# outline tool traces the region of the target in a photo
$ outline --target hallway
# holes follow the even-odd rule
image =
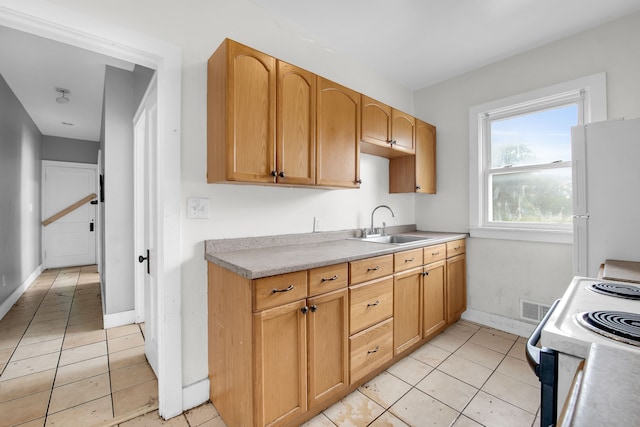
[[[102,422],[113,424],[153,410],[157,408],[157,380],[144,355],[144,325],[130,325],[104,330],[102,326],[102,305],[96,265],[49,270],[42,273],[0,322],[0,426],[22,425],[37,426],[93,425]]]

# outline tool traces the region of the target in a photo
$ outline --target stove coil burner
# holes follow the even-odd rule
[[[577,314],[577,319],[580,324],[589,329],[606,337],[636,346],[640,346],[640,315],[635,313],[612,311],[594,311]]]
[[[640,287],[629,285],[620,284],[612,283],[601,282],[599,283],[592,283],[589,287],[592,291],[603,294],[617,297],[622,298],[636,300],[640,300]]]

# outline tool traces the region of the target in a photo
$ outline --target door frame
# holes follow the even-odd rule
[[[44,191],[45,173],[46,166],[53,166],[75,168],[86,169],[90,169],[94,170],[95,176],[95,184],[94,193],[98,194],[99,190],[99,173],[97,164],[68,162],[48,160],[41,160],[41,205],[44,209],[46,195]],[[97,262],[99,253],[98,249],[99,241],[98,237],[101,231],[102,224],[98,216],[99,206],[96,206],[95,219],[94,223],[95,225],[95,257]],[[41,242],[41,259],[43,260],[44,268],[49,268],[46,262],[44,242],[44,225],[41,225],[41,234],[40,238]],[[43,217],[41,220],[47,219]]]
[[[157,237],[157,258],[154,263],[157,274],[158,294],[156,302],[158,317],[158,394],[160,415],[167,419],[183,412],[182,372],[181,271],[180,208],[181,204],[180,153],[181,70],[182,64],[180,48],[155,38],[147,36],[45,1],[0,0],[0,24],[21,31],[68,44],[154,69],[157,73],[158,91],[157,151],[152,161],[155,165],[155,174],[149,178],[156,180],[156,204],[150,208],[156,219],[154,232]]]

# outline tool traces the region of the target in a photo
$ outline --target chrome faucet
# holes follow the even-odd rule
[[[395,217],[393,210],[388,206],[386,205],[379,205],[373,209],[371,216],[371,224],[370,233],[372,234],[376,234],[374,230],[374,214],[378,208],[384,208],[388,209],[391,213],[392,217]],[[386,224],[383,223],[382,234],[384,235],[385,233],[384,229],[385,231]]]

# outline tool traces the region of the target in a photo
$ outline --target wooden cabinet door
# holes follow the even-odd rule
[[[421,292],[422,288],[423,268],[418,268],[394,275],[394,284],[393,301],[394,309],[393,313],[394,323],[394,332],[393,337],[394,351],[394,355],[398,355],[420,341],[422,339]]]
[[[425,265],[425,275],[423,279],[423,339],[440,332],[447,322],[446,312],[445,297],[446,262],[444,260]]]
[[[401,151],[410,154],[415,154],[415,125],[416,119],[412,116],[397,110],[393,109],[392,112],[391,137],[393,141],[393,149]]]
[[[315,181],[315,145],[316,97],[316,75],[310,72],[282,61],[278,61],[277,86],[277,106],[276,115],[277,119],[276,138],[277,142],[276,157],[276,181],[280,183],[307,185],[313,185]]]
[[[362,95],[362,107],[361,140],[365,142],[381,146],[386,148],[390,148],[391,132],[391,107],[375,100],[365,95]]]
[[[330,399],[345,394],[349,383],[348,315],[348,289],[344,289],[308,299],[308,356],[309,366],[308,403],[310,408],[317,406]]]
[[[415,177],[416,182],[415,187],[417,193],[436,194],[436,127],[419,120],[416,120]]]
[[[255,365],[254,370],[254,419],[257,426],[269,426],[282,425],[305,412],[307,408],[307,370],[306,315],[302,312],[307,300],[301,300],[254,314]]]
[[[459,319],[461,315],[466,309],[466,257],[464,253],[447,259],[446,277],[447,287],[447,322],[451,323]]]
[[[262,183],[275,182],[271,173],[275,168],[275,121],[276,99],[276,60],[272,57],[240,44],[227,39],[212,56],[209,61],[208,116],[208,182],[229,181],[262,182]]]
[[[361,113],[360,108],[360,94],[352,90],[318,76],[317,81],[317,108],[316,167],[316,185],[334,187],[358,188],[360,180],[359,173],[359,134]]]

